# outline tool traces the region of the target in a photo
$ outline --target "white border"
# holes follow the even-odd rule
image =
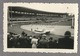
[[[4,3],[3,6],[3,19],[4,17],[3,24],[3,42],[4,50],[2,51],[7,52],[38,52],[45,53],[43,52],[48,53],[77,53],[78,43],[77,39],[78,41],[78,4],[76,3],[50,3],[51,4],[66,4],[71,5],[75,4],[77,7],[76,13],[75,16],[75,23],[74,36],[74,49],[73,50],[71,49],[33,49],[29,48],[31,49],[27,48],[26,49],[22,48],[7,48],[7,22],[8,24],[7,19],[7,17],[8,13],[7,15],[8,7],[9,6],[20,6],[20,4],[29,4],[27,3]],[[40,3],[40,4],[44,4],[42,3]],[[50,4],[48,3],[46,3],[46,4]],[[33,3],[36,4],[37,4],[37,3]],[[74,8],[75,8],[75,7],[74,6]],[[39,4],[39,3],[38,3],[38,4]]]

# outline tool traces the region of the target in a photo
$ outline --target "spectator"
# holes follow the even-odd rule
[[[74,40],[69,37],[71,37],[71,32],[70,31],[66,31],[64,35],[64,38],[59,38],[58,41],[56,40],[53,41],[53,37],[51,37],[48,39],[48,37],[45,34],[41,34],[38,36],[38,38],[36,38],[36,36],[32,36],[32,35],[29,36],[23,31],[20,35],[17,35],[18,34],[12,33],[12,32],[8,33],[7,43],[8,43],[8,48],[62,48],[63,49],[64,48],[64,49],[73,49],[74,46]],[[48,41],[48,40],[50,40]],[[58,42],[58,43],[57,43]]]
[[[38,48],[47,48],[48,46],[48,39],[47,41],[46,36],[47,35],[43,34],[41,39],[39,40],[38,44]]]
[[[58,47],[57,40],[54,40],[53,43],[53,48],[57,48]]]
[[[26,33],[25,38],[25,42],[26,48],[31,48],[31,39],[29,39],[29,35],[28,37]]]
[[[53,48],[53,38],[51,36],[49,39],[48,46],[49,48]]]
[[[52,37],[49,38],[48,47],[51,48],[57,48],[57,40],[54,40],[54,42]]]
[[[21,38],[24,38],[25,34],[24,30],[21,34]]]
[[[64,35],[64,38],[60,38],[58,41],[59,48],[64,48],[69,49],[73,49],[73,45],[74,47],[73,43],[74,45],[73,41],[74,43],[73,39],[69,38],[71,37],[71,32],[70,31],[66,31]]]
[[[38,38],[37,40],[35,36],[34,35],[31,41],[32,47],[33,48],[37,48],[37,44]]]
[[[19,37],[21,36],[17,36],[16,43],[15,47],[18,48],[20,48],[20,38]]]

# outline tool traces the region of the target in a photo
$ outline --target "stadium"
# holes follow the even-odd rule
[[[16,35],[20,35],[23,31],[24,32],[28,35],[31,36],[36,36],[38,38],[41,34],[45,34],[48,39],[51,37],[53,37],[53,40],[58,40],[59,38],[63,38],[66,31],[70,31],[71,33],[71,39],[74,39],[74,15],[69,15],[69,13],[64,13],[52,12],[42,11],[34,9],[22,7],[17,6],[13,7],[15,6],[9,6],[8,9],[8,33],[14,33],[15,37]]]

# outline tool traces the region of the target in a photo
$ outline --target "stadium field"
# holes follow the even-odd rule
[[[68,31],[70,31],[72,36],[71,38],[73,39],[74,32],[72,31],[75,30],[70,27],[72,26],[67,26],[53,25],[34,25],[36,24],[32,25],[31,24],[29,25],[14,25],[11,27],[10,25],[8,28],[8,32],[12,32],[17,34],[21,34],[22,32],[23,31],[29,35],[30,37],[30,35],[35,36],[33,35],[37,36],[41,33],[38,32],[38,33],[34,30],[43,31],[44,29],[45,32],[50,31],[51,34],[46,36],[48,37],[46,38],[53,37],[54,40],[56,40],[63,37],[65,32]]]

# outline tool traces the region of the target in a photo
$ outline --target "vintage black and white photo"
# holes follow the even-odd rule
[[[76,3],[71,4],[67,3],[62,3],[64,4],[58,3],[4,3],[3,12],[4,16],[2,17],[4,18],[3,23],[3,37],[4,41],[3,39],[4,45],[3,43],[4,49],[4,51],[7,52],[45,52],[50,53],[48,52],[55,53],[76,53],[77,51],[77,46],[78,46],[77,42],[78,36],[77,37],[78,31],[78,4]]]

